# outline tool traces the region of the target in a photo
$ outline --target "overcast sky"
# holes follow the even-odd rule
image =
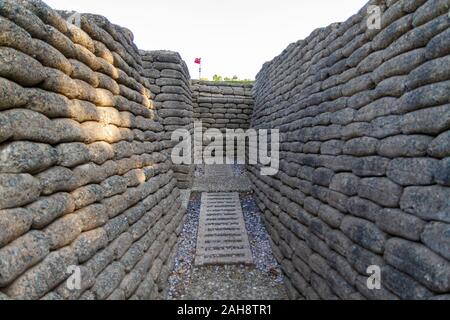
[[[80,12],[96,13],[105,16],[112,22],[128,28],[134,33],[135,42],[140,49],[153,50],[166,49],[180,52],[190,69],[191,77],[198,78],[198,66],[193,63],[196,57],[202,57],[202,77],[212,78],[214,74],[231,77],[236,74],[240,79],[248,78],[253,79],[263,64],[282,52],[289,44],[307,36],[316,28],[326,26],[334,22],[344,21],[362,7],[368,0],[159,0],[124,0],[120,1],[104,0],[43,0],[55,9],[74,10]]]

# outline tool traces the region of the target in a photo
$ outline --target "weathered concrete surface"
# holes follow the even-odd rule
[[[195,265],[222,264],[252,264],[252,254],[243,217],[243,215],[238,193],[233,192],[223,193],[202,192],[198,235],[197,240]]]
[[[247,192],[252,190],[250,181],[246,174],[247,173],[235,174],[232,170],[232,165],[223,164],[215,165],[203,165],[202,167],[204,171],[203,174],[196,176],[192,187],[192,192]]]

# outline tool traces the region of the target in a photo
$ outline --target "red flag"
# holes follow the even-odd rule
[[[201,64],[201,58],[195,58],[195,63],[197,64]]]

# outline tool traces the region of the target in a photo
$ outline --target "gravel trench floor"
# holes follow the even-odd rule
[[[169,287],[167,299],[178,300],[190,299],[195,300],[238,300],[242,299],[255,300],[279,300],[288,299],[283,282],[284,281],[280,267],[272,253],[269,241],[269,237],[261,219],[261,214],[251,193],[240,193],[241,203],[254,261],[254,266],[234,265],[194,267],[194,262],[201,201],[201,193],[193,193],[190,199],[184,227],[178,242],[178,252],[176,257],[174,270],[169,278]],[[242,173],[242,168],[237,168],[233,170],[237,174]]]

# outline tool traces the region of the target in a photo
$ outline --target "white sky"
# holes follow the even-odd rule
[[[236,74],[240,79],[248,78],[253,79],[263,64],[282,52],[289,44],[306,37],[316,28],[327,26],[334,22],[344,21],[363,7],[367,0],[123,0],[119,1],[105,0],[43,0],[54,9],[61,9],[100,14],[107,17],[111,22],[128,28],[134,33],[135,42],[140,49],[152,50],[167,49],[179,52],[189,67],[192,78],[198,78],[198,66],[193,63],[196,57],[202,57],[202,77],[212,78],[214,74],[231,77]]]

